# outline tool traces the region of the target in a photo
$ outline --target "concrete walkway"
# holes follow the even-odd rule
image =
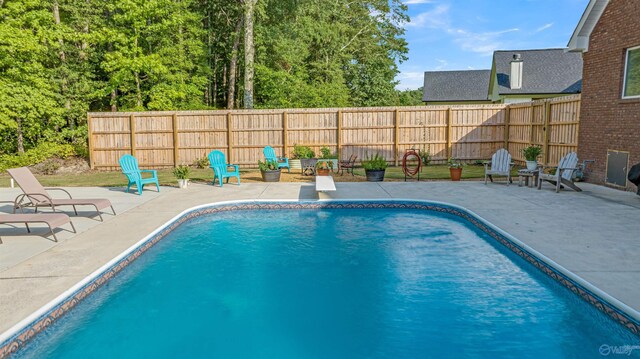
[[[466,207],[635,310],[640,311],[640,243],[637,237],[640,232],[640,197],[634,194],[582,183],[583,192],[563,191],[557,195],[549,184],[542,191],[500,183],[485,185],[481,182],[385,182],[381,183],[336,183],[337,191],[327,194],[332,199],[419,199],[446,202]],[[90,217],[89,210],[71,218],[80,232],[75,234],[61,230],[56,231],[61,241],[57,243],[41,236],[47,231],[41,227],[29,236],[21,225],[14,228],[2,226],[0,232],[4,243],[0,246],[0,332],[5,331],[185,209],[198,205],[228,200],[275,199],[313,200],[317,198],[313,183],[252,183],[239,186],[232,184],[221,187],[194,183],[186,190],[163,187],[161,194],[148,189],[142,196],[124,193],[121,189],[95,188],[66,188],[76,197],[105,197],[111,199],[118,215],[104,215],[105,223]],[[0,188],[0,198],[7,201],[19,193],[16,189]]]

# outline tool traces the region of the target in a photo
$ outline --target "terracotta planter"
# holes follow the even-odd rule
[[[383,170],[365,170],[366,176],[367,181],[374,182],[379,182],[384,180],[385,170],[386,169],[381,169]]]
[[[460,181],[462,172],[462,168],[449,168],[450,172],[451,180],[454,181]]]
[[[280,181],[280,177],[281,171],[279,170],[269,170],[267,171],[261,171],[261,175],[264,182],[278,182]]]
[[[330,170],[328,169],[322,169],[318,168],[317,170],[316,168],[316,176],[329,176]]]

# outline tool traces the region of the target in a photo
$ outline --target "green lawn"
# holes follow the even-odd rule
[[[67,186],[71,187],[80,186],[90,186],[113,187],[126,185],[126,179],[120,171],[106,172],[91,171],[86,173],[76,174],[42,175],[36,176],[44,186]],[[420,176],[421,180],[446,180],[450,178],[449,170],[446,165],[431,165],[423,168]],[[468,165],[463,167],[462,179],[476,179],[484,177],[484,167],[480,165]],[[193,182],[210,182],[214,176],[210,168],[202,169],[192,168],[190,177]],[[172,173],[172,169],[160,169],[158,173],[160,185],[176,185],[176,180]],[[401,167],[388,167],[385,174],[385,180],[404,180],[404,175]],[[257,169],[241,170],[241,177],[243,182],[256,182],[261,180]],[[355,168],[356,179],[349,175],[342,176],[333,175],[337,182],[344,181],[365,181],[363,168]],[[313,181],[313,177],[283,173],[282,181]],[[8,187],[10,177],[5,173],[0,175],[0,187]],[[514,169],[513,174],[517,176],[517,169]]]
[[[427,179],[431,180],[444,179],[450,179],[450,174],[448,166],[444,165],[430,165],[423,168],[420,174],[420,179]],[[467,165],[463,167],[462,175],[462,179],[484,178],[484,166],[480,165]],[[404,174],[401,167],[388,167],[385,173],[385,179],[399,179],[404,180]],[[356,168],[355,173],[356,175],[365,176],[364,169],[360,168]],[[517,169],[512,172],[517,176]]]

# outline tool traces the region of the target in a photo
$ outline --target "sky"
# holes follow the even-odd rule
[[[405,37],[409,46],[408,60],[399,65],[400,74],[396,78],[399,82],[398,89],[416,89],[422,86],[425,71],[465,70],[490,69],[493,50],[517,50],[551,48],[565,48],[587,5],[590,0],[403,0],[408,7],[408,11],[411,21],[403,26],[406,30]]]

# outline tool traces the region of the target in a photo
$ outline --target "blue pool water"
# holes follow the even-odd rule
[[[639,339],[518,258],[494,244],[494,240],[457,217],[425,211],[394,209],[324,209],[312,210],[233,211],[204,216],[186,222],[37,339],[20,356],[39,358],[142,358],[161,357],[194,358],[430,358],[458,357],[489,358],[601,358],[600,346],[640,345]]]

